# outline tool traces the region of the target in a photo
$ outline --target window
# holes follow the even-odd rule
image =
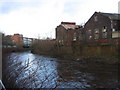
[[[88,34],[92,34],[92,31],[90,30],[88,30]]]
[[[74,33],[73,40],[74,41],[76,41],[77,37],[76,39],[76,33]]]
[[[90,34],[89,39],[92,39],[92,36]]]
[[[59,40],[59,43],[61,43],[61,40]]]
[[[64,40],[63,41],[62,39],[61,44],[64,45]]]
[[[92,30],[88,30],[87,34],[88,32],[88,39],[92,39]]]
[[[113,27],[112,31],[115,32],[115,29]]]
[[[107,38],[107,27],[104,26],[102,30],[102,38]]]
[[[59,44],[61,45],[64,45],[64,40],[59,40]]]
[[[99,29],[95,29],[95,39],[99,39]]]
[[[94,18],[94,21],[98,21],[98,17],[96,15]]]

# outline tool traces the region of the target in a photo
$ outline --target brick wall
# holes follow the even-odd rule
[[[89,30],[91,30],[92,40],[95,39],[95,35],[94,32],[95,34],[95,29],[99,29],[99,39],[102,39],[102,30],[105,26],[108,32],[107,35],[108,37],[106,38],[111,38],[112,34],[111,36],[111,22],[109,18],[98,13],[94,13],[92,16],[85,25],[84,29],[86,34],[85,38],[86,36],[86,40],[90,40],[88,39],[89,37]],[[97,19],[97,20],[96,21],[96,19]]]
[[[60,43],[61,43],[66,46],[71,46],[72,44],[74,34],[76,31],[76,29],[67,29],[67,30],[62,26],[61,25],[57,27],[56,30],[56,40]]]
[[[23,44],[23,37],[20,36],[20,34],[14,34],[12,38],[13,42],[16,44]]]

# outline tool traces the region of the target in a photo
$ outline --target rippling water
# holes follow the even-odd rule
[[[117,73],[116,68],[111,71],[111,69],[106,71],[105,72],[103,67],[103,69],[95,69],[89,70],[87,71],[85,67],[87,66],[84,63],[83,65],[80,63],[76,61],[66,60],[61,60],[56,58],[52,58],[48,56],[39,55],[33,54],[29,52],[23,52],[21,53],[12,53],[7,56],[4,60],[5,60],[5,67],[3,70],[3,79],[4,77],[7,82],[6,84],[10,84],[12,82],[14,87],[16,86],[20,88],[80,88],[99,87],[117,87]],[[89,68],[91,67],[86,67]]]

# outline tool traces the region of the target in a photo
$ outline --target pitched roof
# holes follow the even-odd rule
[[[104,13],[100,12],[101,14],[108,17],[113,20],[120,20],[120,14],[114,13]]]
[[[77,25],[73,22],[61,22],[61,26],[62,26],[66,29],[73,29],[78,28],[79,25]]]

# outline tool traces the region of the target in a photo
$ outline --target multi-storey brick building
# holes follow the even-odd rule
[[[85,35],[85,40],[90,44],[100,44],[107,45],[108,43],[110,44],[115,43],[115,41],[114,43],[115,39],[120,38],[120,14],[104,13],[99,12],[95,12],[91,17],[86,23],[84,27]],[[118,43],[118,40],[116,40],[116,43]]]
[[[72,41],[75,41],[76,39],[76,31],[77,29],[75,28],[79,28],[78,24],[77,26],[76,23],[72,22],[61,22],[61,24],[60,25],[56,27],[56,40],[60,45],[71,46],[72,45]]]

